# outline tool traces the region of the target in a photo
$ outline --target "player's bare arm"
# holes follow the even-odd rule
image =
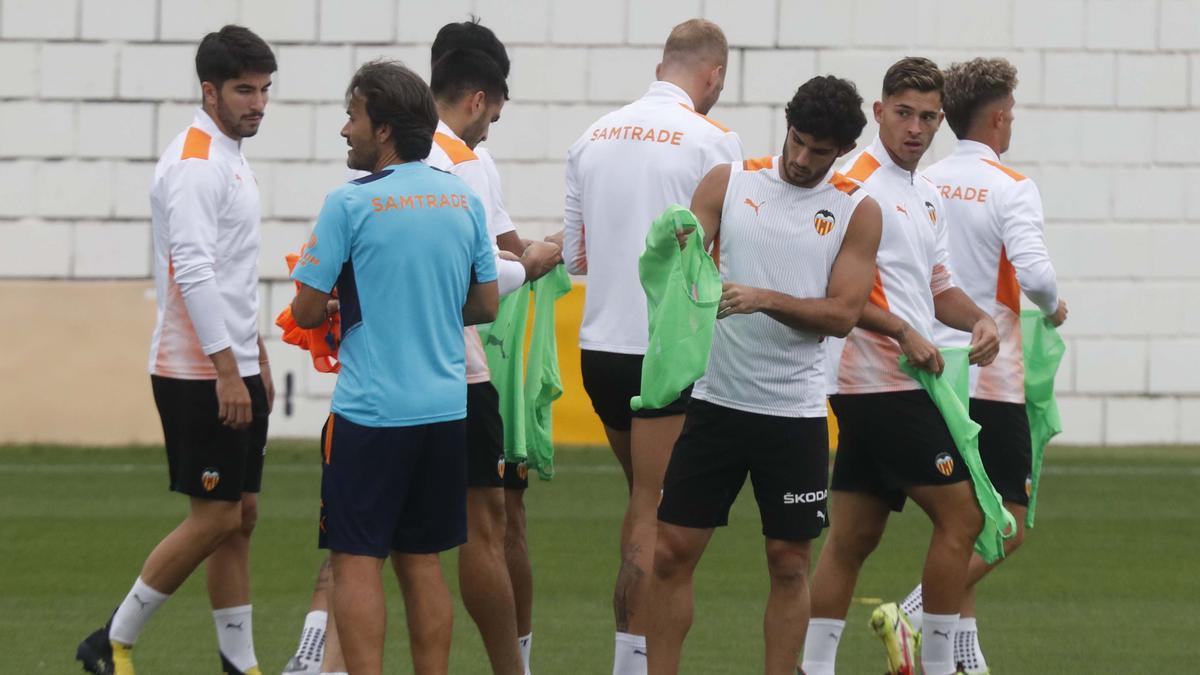
[[[314,328],[320,325],[328,319],[331,297],[329,293],[322,292],[305,284],[299,284],[299,289],[291,305],[293,316],[298,326],[305,329]]]
[[[496,236],[496,242],[500,250],[509,252],[519,256],[523,254],[527,245],[526,241],[522,239],[514,229]]]
[[[497,283],[493,281],[482,283],[474,283],[470,285],[462,311],[464,326],[474,325],[494,321],[498,310],[499,294]]]
[[[731,170],[731,166],[727,164],[722,164],[715,167],[702,179],[693,195],[690,209],[704,229],[704,245],[707,250],[711,249],[714,240],[718,236],[724,199],[728,186]]]
[[[236,359],[231,348],[226,348],[209,355],[217,371],[217,380],[216,389],[218,401],[218,417],[223,424],[235,429],[243,429],[248,427],[252,419],[250,394],[239,372]]]
[[[561,246],[547,241],[521,240],[522,249],[513,259],[522,264],[526,273],[526,280],[532,282],[547,274],[563,262]],[[501,246],[501,253],[513,253]]]
[[[854,211],[841,247],[832,269],[826,298],[800,298],[775,291],[728,283],[724,285],[718,318],[736,314],[765,313],[773,319],[795,329],[828,336],[845,337],[857,323],[869,297],[874,275],[874,264],[881,234],[881,211],[876,201],[866,197]]]
[[[962,290],[956,287],[952,287],[934,296],[935,317],[948,326],[972,333],[969,362],[973,365],[988,366],[999,353],[999,337],[997,328],[992,318],[978,307]]]
[[[267,409],[269,415],[273,410],[273,406],[275,394],[271,372],[268,353],[261,335],[258,335],[259,362],[260,369],[267,400]]]
[[[945,366],[938,348],[902,319],[894,314],[869,302],[864,308],[857,327],[889,337],[896,341],[904,354],[915,367],[934,374],[940,374]]]

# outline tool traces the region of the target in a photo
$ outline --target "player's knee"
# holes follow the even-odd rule
[[[242,500],[240,516],[240,520],[238,528],[242,534],[248,537],[252,534],[256,526],[258,518],[258,507],[256,499],[247,498]]]
[[[882,530],[874,528],[859,527],[848,531],[842,531],[835,534],[831,531],[826,547],[832,546],[832,550],[842,561],[857,565],[861,565],[877,546],[882,536]]]
[[[807,583],[806,579],[810,561],[810,549],[807,544],[801,545],[791,542],[769,541],[767,547],[767,559],[768,571],[773,584],[793,585]]]
[[[695,555],[686,542],[686,538],[668,528],[660,527],[660,532],[655,545],[655,551],[653,565],[653,572],[655,577],[664,579],[676,576],[686,571],[694,562]]]

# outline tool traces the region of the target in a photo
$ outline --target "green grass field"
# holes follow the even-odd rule
[[[1050,452],[1036,528],[1024,548],[984,585],[980,599],[982,641],[994,673],[1196,673],[1200,593],[1200,448],[1056,449]],[[6,648],[0,673],[71,673],[76,642],[104,621],[131,584],[147,552],[182,516],[186,501],[168,492],[161,449],[0,448],[0,635]],[[612,650],[611,586],[617,565],[616,538],[624,500],[623,482],[606,450],[579,449],[560,452],[558,478],[532,485],[528,498],[536,587],[533,668],[541,675],[609,673]],[[270,449],[253,558],[255,640],[264,673],[277,673],[294,649],[322,553],[315,549],[319,475],[315,444],[276,444]],[[761,617],[767,584],[756,510],[747,486],[728,526],[717,534],[698,572],[695,623],[685,647],[684,674],[761,672]],[[840,652],[839,673],[882,673],[882,653],[866,627],[871,603],[904,595],[918,577],[929,526],[912,506],[896,518],[861,578]],[[212,673],[218,670],[214,632],[201,575],[195,575],[155,617],[139,640],[135,656],[142,675]],[[451,672],[469,674],[488,672],[481,643],[467,614],[457,604]],[[389,578],[389,626],[385,672],[410,673],[399,591]],[[443,560],[455,595],[455,554]]]

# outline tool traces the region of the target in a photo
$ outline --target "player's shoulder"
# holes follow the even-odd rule
[[[998,161],[985,158],[979,158],[980,165],[987,167],[985,171],[997,177],[1002,176],[1007,180],[1001,182],[1010,183],[1019,183],[1030,180],[1029,178],[1015,169],[1008,166]]]
[[[867,149],[862,149],[848,158],[843,164],[838,173],[848,180],[863,186],[874,176],[881,165],[880,161]]]
[[[439,168],[445,169],[479,161],[479,155],[460,139],[441,132],[435,132],[433,139],[433,145],[431,149],[431,163]],[[444,161],[432,161],[436,158],[440,160],[444,158]]]

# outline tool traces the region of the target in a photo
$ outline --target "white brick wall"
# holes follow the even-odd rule
[[[700,14],[723,24],[732,47],[725,93],[712,115],[739,132],[748,155],[774,153],[784,137],[783,107],[802,79],[827,72],[855,80],[869,110],[888,64],[907,54],[927,55],[943,65],[980,55],[1003,55],[1019,68],[1017,123],[1008,162],[1038,182],[1045,202],[1048,239],[1072,313],[1063,333],[1070,347],[1058,381],[1067,430],[1060,440],[1071,443],[1200,442],[1200,371],[1192,357],[1200,343],[1200,124],[1200,0],[999,0],[995,2],[859,0],[822,4],[799,0],[663,0],[659,2],[568,0],[133,0],[0,0],[0,241],[0,276],[38,278],[137,278],[150,274],[149,211],[146,194],[157,154],[192,118],[199,91],[193,75],[194,46],[203,33],[231,20],[244,22],[272,42],[281,66],[261,134],[245,143],[263,194],[263,327],[291,297],[281,255],[303,241],[327,191],[346,178],[343,92],[358,63],[381,55],[400,59],[428,78],[429,44],[441,23],[476,14],[510,46],[512,98],[488,143],[500,166],[508,207],[526,235],[545,234],[560,223],[564,151],[592,120],[644,91],[671,26]],[[274,348],[277,374],[293,371],[299,417],[276,419],[276,431],[311,436],[333,380],[317,378],[296,350]],[[951,131],[944,125],[927,162],[953,148]]]

